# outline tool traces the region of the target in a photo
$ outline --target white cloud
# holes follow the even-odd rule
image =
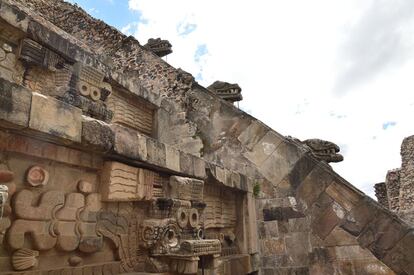
[[[134,34],[141,43],[145,44],[148,38],[157,37],[167,39],[172,43],[174,52],[168,56],[168,63],[202,77],[200,84],[207,86],[216,80],[238,83],[242,87],[244,100],[240,103],[240,107],[257,117],[282,134],[295,136],[302,139],[315,137],[330,140],[345,147],[345,161],[334,165],[334,169],[362,190],[373,196],[373,184],[384,180],[387,170],[400,166],[399,148],[403,138],[414,133],[414,124],[411,120],[414,115],[414,69],[412,40],[414,36],[412,0],[387,1],[332,1],[328,0],[268,1],[228,0],[224,1],[180,0],[175,1],[157,0],[129,0],[130,9],[138,11],[144,21],[125,29]],[[195,55],[201,44],[205,46],[208,52],[195,60]],[[383,130],[383,123],[396,122],[393,126]],[[338,98],[338,89],[343,91]]]

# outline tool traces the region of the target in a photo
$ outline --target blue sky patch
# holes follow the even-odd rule
[[[128,6],[128,0],[69,0],[70,3],[76,4],[82,8],[94,17],[102,20],[106,23],[120,30],[122,28],[132,22],[136,22],[142,20],[140,12],[130,10]]]
[[[197,26],[196,24],[193,24],[185,22],[182,22],[177,25],[177,32],[179,36],[185,36],[191,33],[196,30]]]
[[[199,62],[201,57],[207,54],[208,52],[206,44],[201,44],[200,46],[199,44],[194,55],[194,60],[195,62]]]
[[[388,121],[390,122],[386,122],[382,124],[382,126],[383,130],[387,130],[388,128],[396,125],[398,123],[394,121]]]

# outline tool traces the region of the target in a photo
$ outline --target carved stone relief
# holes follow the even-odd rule
[[[102,174],[102,188],[103,200],[110,201],[127,201],[152,200],[152,189],[155,173],[149,170],[130,166],[117,162],[105,162]]]
[[[107,97],[112,91],[111,85],[104,81],[104,73],[90,66],[85,65],[68,60],[51,50],[30,39],[27,38],[22,40],[20,47],[19,59],[25,64],[25,70],[23,82],[25,86],[36,92],[49,95],[82,109],[84,113],[101,120],[110,121],[113,112],[107,110],[105,102]]]
[[[6,164],[0,164],[0,209],[1,213],[0,218],[0,244],[2,243],[7,229],[10,227],[11,223],[10,217],[11,211],[10,201],[16,189],[16,185],[12,182],[14,179],[14,173],[8,168]]]
[[[214,234],[205,234],[205,223],[204,214],[206,206],[205,200],[213,201],[206,197],[204,182],[200,180],[177,176],[171,176],[113,161],[104,162],[101,175],[80,177],[84,172],[72,170],[67,176],[74,174],[73,179],[63,184],[55,181],[67,177],[56,174],[61,172],[46,162],[32,163],[26,160],[19,171],[19,180],[18,191],[13,197],[12,217],[7,228],[7,246],[10,250],[10,267],[17,271],[44,271],[61,273],[70,272],[95,272],[99,274],[116,274],[127,272],[174,272],[178,274],[197,274],[200,260],[204,257],[215,259],[223,254],[223,249],[229,249],[222,243],[235,240],[230,227],[235,222],[227,223],[219,220],[218,216],[223,215],[233,221],[235,209],[223,204],[222,208],[231,209],[217,213],[215,224],[218,228],[212,228]],[[64,265],[51,266],[44,257],[45,253],[53,255],[56,253],[65,259]],[[0,173],[0,181],[4,184],[14,180],[14,175],[5,164]],[[233,204],[233,196],[222,191],[208,192],[212,196],[231,198],[229,203]],[[102,255],[113,255],[102,263],[89,263],[88,257],[96,259]],[[93,179],[100,179],[99,187]],[[19,160],[13,160],[14,166]],[[108,273],[102,271],[108,267]],[[108,199],[102,200],[102,196]]]
[[[102,245],[102,237],[96,234],[96,216],[100,209],[100,203],[99,194],[95,193],[89,195],[85,197],[80,193],[70,193],[66,195],[60,191],[49,191],[42,193],[37,206],[33,206],[34,196],[33,192],[26,189],[19,191],[15,196],[13,209],[17,218],[12,224],[8,232],[8,242],[11,248],[16,249],[24,248],[25,244],[25,234],[29,235],[35,249],[42,251],[51,249],[56,246],[59,250],[66,251],[73,251],[78,248],[81,252],[90,253],[99,251]]]
[[[147,103],[142,100],[135,98],[130,97],[130,98],[125,97],[122,92],[115,90],[109,97],[107,103],[109,108],[113,113],[112,122],[127,126],[137,130],[146,135],[152,136],[153,132],[154,109]]]
[[[172,53],[172,47],[171,43],[167,40],[163,40],[160,38],[155,38],[157,39],[150,38],[147,43],[143,46],[158,56],[161,57],[165,56],[171,53]]]
[[[208,238],[216,238],[220,240],[222,247],[222,255],[237,254],[238,252],[236,241],[237,212],[236,205],[236,194],[229,189],[226,189],[218,185],[209,184],[205,186],[204,193],[204,200],[206,204],[206,207],[203,214],[205,233]]]
[[[0,39],[0,77],[1,77],[9,81],[14,82],[20,84],[22,83],[23,74],[24,72],[24,68],[22,64],[17,60],[16,55],[16,47],[13,46],[5,40]]]

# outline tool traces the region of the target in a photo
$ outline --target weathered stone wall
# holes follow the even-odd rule
[[[379,204],[388,209],[389,209],[389,205],[387,191],[387,187],[385,182],[381,182],[374,185],[375,190],[375,194],[377,198]]]
[[[387,193],[389,204],[389,209],[394,212],[398,212],[400,208],[400,174],[401,170],[399,169],[395,169],[388,171],[386,177],[386,181],[385,181]]]
[[[414,152],[414,136],[411,136],[404,139],[401,146],[401,155],[402,163],[401,168],[390,170],[387,172],[385,186],[381,188],[381,192],[377,194],[378,201],[385,200],[384,194],[386,194],[388,201],[388,206],[384,205],[385,207],[398,214],[404,220],[414,226]]]
[[[16,60],[26,71],[20,82],[1,79],[0,118],[2,152],[13,159],[17,155],[24,164],[8,167],[17,178],[24,178],[29,165],[39,162],[42,169],[53,171],[55,163],[65,163],[63,171],[49,177],[53,185],[27,186],[26,181],[18,184],[16,196],[9,188],[8,217],[2,220],[2,232],[8,236],[26,217],[13,203],[34,190],[39,194],[47,190],[58,192],[61,199],[55,206],[37,207],[18,204],[40,214],[35,217],[44,225],[39,236],[34,232],[26,239],[19,230],[12,248],[5,244],[0,264],[8,274],[11,269],[10,263],[17,250],[18,260],[24,254],[30,263],[39,261],[39,266],[26,266],[29,271],[92,272],[99,274],[129,272],[176,274],[193,274],[204,268],[206,274],[246,274],[254,272],[275,274],[393,274],[380,260],[400,275],[414,273],[413,259],[414,235],[407,225],[340,177],[326,164],[315,159],[306,147],[277,133],[262,123],[195,83],[191,75],[169,65],[139,45],[137,41],[92,18],[79,8],[60,1],[44,0],[15,1],[17,6],[4,4],[0,5],[0,15],[15,32],[15,53],[23,38],[28,51]],[[137,124],[135,120],[119,115],[124,107],[132,117],[143,111],[146,119]],[[86,205],[93,209],[85,216],[82,202],[91,194],[95,194]],[[44,248],[38,240],[43,238],[55,244]],[[208,239],[201,238],[204,222],[209,225],[205,232]],[[50,81],[39,80],[46,71]],[[153,112],[153,125],[147,122]],[[44,85],[55,79],[54,86]],[[62,78],[69,71],[71,78]],[[177,183],[176,176],[185,178]],[[47,260],[50,253],[55,261]]]
[[[401,151],[402,163],[400,175],[400,185],[399,214],[405,219],[414,225],[414,136],[410,136],[405,138],[402,143],[401,147]]]

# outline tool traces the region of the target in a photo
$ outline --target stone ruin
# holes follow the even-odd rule
[[[401,154],[402,164],[400,168],[389,170],[387,173],[385,181],[375,185],[375,192],[379,203],[396,214],[412,226],[414,226],[414,136],[409,136],[403,140],[401,147]]]
[[[128,37],[101,21],[93,18],[80,8],[59,0],[1,0],[0,9],[0,274],[204,274],[208,275],[249,274],[414,274],[414,229],[394,214],[358,190],[332,170],[328,162],[341,160],[335,145],[318,142],[329,149],[320,151],[314,141],[305,146],[301,141],[283,136],[194,81],[191,74],[171,66],[132,37]]]

